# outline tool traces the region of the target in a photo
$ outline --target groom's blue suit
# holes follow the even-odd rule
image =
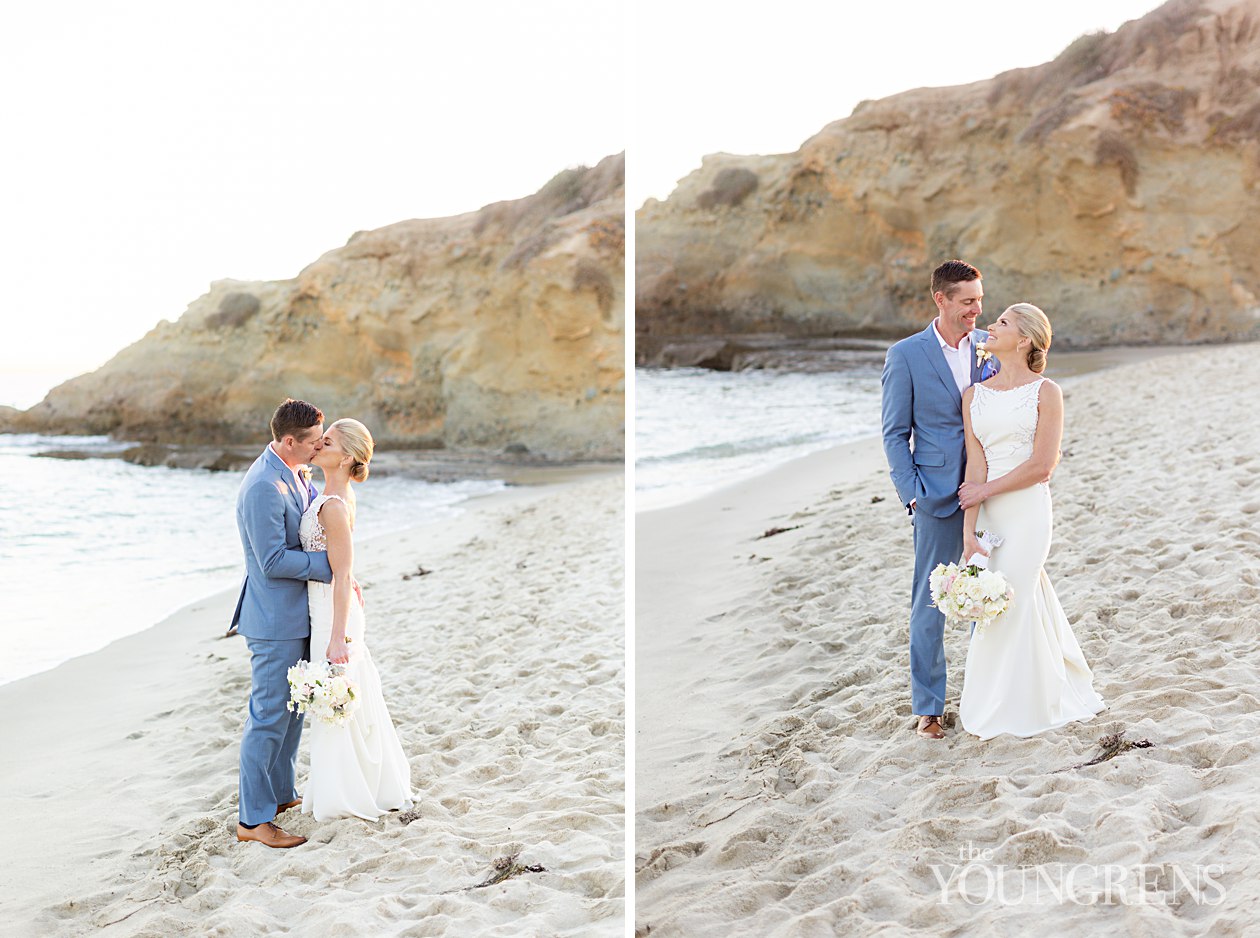
[[[915,501],[914,522],[915,571],[911,597],[910,638],[912,713],[919,715],[943,715],[946,689],[946,666],[943,641],[944,615],[933,607],[928,578],[937,564],[960,561],[962,552],[963,514],[957,496],[965,472],[965,441],[960,392],[931,323],[924,331],[899,341],[889,349],[882,373],[882,435],[892,479],[904,507]],[[971,384],[981,380],[981,369],[972,357]],[[973,330],[972,345],[988,340],[986,331]]]
[[[239,820],[250,827],[273,820],[278,806],[296,799],[295,766],[303,715],[286,710],[289,693],[287,670],[299,660],[308,657],[310,627],[305,580],[331,582],[332,576],[326,552],[301,552],[298,530],[304,506],[316,492],[307,482],[307,499],[290,469],[269,446],[248,470],[237,497],[236,518],[245,556],[246,576],[232,622],[246,639],[251,654],[252,686],[240,757]]]

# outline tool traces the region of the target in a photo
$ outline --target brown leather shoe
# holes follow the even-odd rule
[[[941,722],[941,715],[925,715],[919,717],[917,729],[917,734],[921,737],[931,739],[942,739],[945,735]]]
[[[302,800],[300,797],[295,800],[277,806],[276,812],[277,816],[282,813],[290,809],[300,806],[302,804]]]
[[[238,823],[237,832],[237,841],[256,841],[273,848],[291,848],[305,843],[307,838],[288,834],[273,823],[267,822],[252,829],[246,828]]]

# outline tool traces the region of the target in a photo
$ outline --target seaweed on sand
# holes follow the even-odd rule
[[[1074,770],[1102,763],[1133,749],[1151,748],[1155,745],[1145,738],[1135,741],[1124,739],[1126,733],[1122,730],[1118,733],[1101,737],[1097,742],[1102,751],[1099,755],[1088,761],[1060,769],[1054,771],[1057,773]]]

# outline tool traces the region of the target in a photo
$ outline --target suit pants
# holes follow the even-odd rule
[[[248,713],[240,752],[239,785],[239,819],[242,824],[256,825],[274,820],[278,805],[298,798],[295,787],[296,759],[304,715],[286,710],[290,691],[287,679],[288,669],[308,655],[309,637],[289,640],[270,640],[247,638],[251,659],[252,682]]]
[[[919,715],[943,715],[946,693],[946,664],[944,650],[944,615],[933,606],[929,580],[932,570],[940,563],[958,562],[961,558],[963,534],[963,513],[961,509],[946,518],[940,518],[918,511],[914,516],[914,541],[915,561],[910,620],[910,661],[912,701],[912,713]]]

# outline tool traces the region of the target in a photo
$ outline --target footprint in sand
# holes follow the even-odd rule
[[[647,874],[644,878],[652,879],[671,869],[677,868],[709,849],[707,844],[697,841],[688,841],[683,843],[667,845],[654,849],[648,857],[636,863],[636,876]]]

